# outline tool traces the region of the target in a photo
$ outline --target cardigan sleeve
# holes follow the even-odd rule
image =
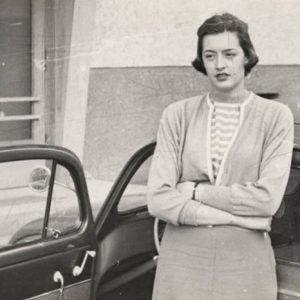
[[[150,169],[148,180],[147,205],[150,214],[174,225],[179,225],[179,215],[185,204],[190,198],[182,194],[175,189],[181,173],[180,160],[180,139],[181,125],[180,114],[177,106],[171,105],[163,112],[160,122],[157,137],[157,142]]]
[[[260,174],[257,182],[246,182],[243,184],[233,184],[230,186],[221,186],[199,185],[196,192],[196,199],[208,205],[230,212],[235,215],[256,216],[271,216],[275,214],[282,200],[287,183],[290,171],[291,159],[293,150],[294,134],[293,116],[289,108],[284,106],[281,110],[276,121],[274,122],[274,126],[270,128],[265,141],[260,168]]]

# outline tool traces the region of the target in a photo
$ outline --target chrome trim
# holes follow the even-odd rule
[[[72,273],[74,277],[76,277],[80,275],[82,274],[80,273],[82,273],[86,263],[88,257],[91,256],[93,259],[96,255],[96,251],[92,250],[87,250],[84,257],[82,262],[80,266],[76,265],[73,269]]]
[[[53,281],[57,283],[60,283],[61,286],[59,290],[59,298],[57,299],[62,300],[64,289],[65,288],[64,283],[64,278],[60,271],[56,271],[53,276]]]
[[[295,297],[300,298],[300,292],[297,292],[285,289],[278,289],[278,293],[281,294],[288,296],[292,296]]]
[[[300,262],[294,261],[289,260],[284,258],[276,257],[276,261],[277,265],[281,265],[280,264],[284,265],[288,265],[293,266],[300,267]]]
[[[36,300],[40,298],[40,297],[44,297],[54,293],[56,293],[60,291],[60,289],[56,289],[48,292],[45,292],[45,293],[34,296],[33,297],[24,299],[25,300]],[[76,286],[90,282],[91,282],[91,279],[87,279],[83,281],[81,281],[67,286],[63,289],[66,290]]]

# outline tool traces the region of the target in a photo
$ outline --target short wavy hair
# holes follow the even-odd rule
[[[247,58],[247,62],[245,64],[245,75],[247,75],[256,64],[259,60],[249,36],[247,23],[244,22],[231,14],[227,13],[217,14],[206,20],[199,28],[197,32],[198,38],[197,56],[192,63],[193,67],[198,71],[206,75],[207,75],[206,69],[205,69],[202,57],[203,45],[203,39],[205,35],[216,34],[226,32],[236,32],[239,43],[244,53]]]

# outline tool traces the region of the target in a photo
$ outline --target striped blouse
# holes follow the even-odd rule
[[[217,176],[225,153],[230,143],[233,138],[235,133],[238,129],[240,117],[240,107],[238,103],[232,103],[214,102],[213,104],[214,108],[212,116],[211,133],[211,155],[213,171],[213,175],[216,180]]]

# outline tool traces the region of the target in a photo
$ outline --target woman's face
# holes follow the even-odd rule
[[[240,45],[236,33],[230,32],[224,32],[222,33],[205,35],[203,39],[203,48],[202,57],[207,74],[208,77],[211,83],[211,87],[213,91],[224,92],[230,92],[239,91],[239,89],[244,88],[245,68],[246,57],[245,56],[243,50]]]

